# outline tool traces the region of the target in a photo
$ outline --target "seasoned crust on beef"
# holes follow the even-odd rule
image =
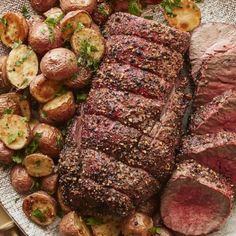
[[[230,185],[222,176],[192,160],[181,163],[173,174],[166,187],[162,196],[161,203],[161,215],[165,225],[172,230],[185,235],[205,235],[217,230],[220,228],[229,216],[231,211],[233,199],[233,191]]]
[[[220,95],[216,97],[209,103],[201,107],[192,115],[190,129],[192,133],[198,134],[215,133],[221,131],[236,131],[236,90],[229,90]]]
[[[104,32],[106,37],[109,37],[113,35],[118,35],[120,34],[136,36],[144,38],[154,43],[160,44],[164,44],[164,45],[173,49],[181,53],[185,53],[188,48],[190,43],[190,34],[185,32],[180,31],[171,27],[164,25],[152,20],[149,20],[126,13],[119,12],[110,16],[110,17],[105,26]]]
[[[92,114],[103,115],[107,117],[120,122],[125,125],[135,128],[144,133],[149,133],[156,121],[158,121],[160,117],[161,111],[164,105],[163,103],[153,99],[149,99],[144,97],[140,95],[137,95],[127,92],[112,90],[105,88],[97,89],[99,88],[90,90],[89,97],[85,106],[85,112],[88,114]]]
[[[144,39],[138,37],[132,36],[116,35],[108,38],[106,42],[106,55],[104,59],[105,63],[112,63],[116,62],[128,64],[135,67],[152,72],[162,77],[167,76],[175,77],[179,73],[182,68],[183,64],[183,59],[181,54],[175,51],[171,50],[167,48],[162,45],[156,45]]]

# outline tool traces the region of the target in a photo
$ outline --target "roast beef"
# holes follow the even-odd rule
[[[189,159],[194,159],[200,163],[204,165],[209,167],[219,173],[229,178],[230,182],[231,180],[234,185],[236,185],[236,133],[223,131],[222,132],[200,135],[192,135],[188,136],[183,139],[183,144],[180,156],[180,158]]]
[[[189,54],[191,62],[192,68],[192,75],[195,80],[202,65],[202,62],[205,56],[208,56],[222,50],[222,48],[224,52],[224,47],[236,42],[236,29],[235,25],[220,23],[208,23],[206,24],[201,24],[192,34],[190,47]]]
[[[146,39],[154,43],[162,44],[181,53],[185,53],[189,46],[189,33],[179,31],[173,28],[164,25],[152,20],[149,20],[131,15],[127,13],[118,12],[112,15],[107,22],[105,26],[105,31],[104,29],[105,36],[109,38],[112,35],[129,35],[141,37]]]
[[[235,88],[236,84],[236,44],[228,45],[221,50],[205,58],[203,62],[201,67],[199,81],[197,81],[196,86],[194,105],[196,107],[203,105],[211,101],[215,96],[220,95],[227,90]]]
[[[224,178],[208,168],[204,167],[192,160],[188,160],[180,164],[175,172],[174,172],[165,189],[161,199],[161,214],[164,224],[169,228],[184,235],[192,235],[190,236],[204,235],[208,234],[219,229],[226,220],[231,212],[233,197],[233,191],[231,187]]]
[[[190,128],[191,133],[199,134],[216,133],[220,131],[236,131],[236,90],[229,90],[221,95],[214,98],[213,101],[197,109],[197,110],[192,116]]]

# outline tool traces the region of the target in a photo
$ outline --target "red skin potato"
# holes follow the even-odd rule
[[[58,0],[31,0],[31,4],[34,10],[38,12],[44,12],[48,10],[54,6],[56,5],[57,1]]]

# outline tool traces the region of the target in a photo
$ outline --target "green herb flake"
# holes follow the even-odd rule
[[[15,62],[15,66],[18,67],[24,63],[28,58],[29,60],[29,58],[33,52],[34,51],[30,50],[24,55],[23,56],[23,57]]]
[[[104,17],[105,15],[105,17],[109,15],[109,13],[103,4],[101,3],[102,4],[98,5],[97,9],[99,13],[101,13]]]
[[[12,114],[13,112],[14,111],[10,108],[5,108],[3,112],[3,114]]]
[[[79,31],[85,27],[83,23],[79,22],[76,27],[76,30],[74,31]]]
[[[13,133],[15,134],[9,134],[8,136],[7,143],[10,144],[14,143],[16,140],[18,136],[18,133]]]
[[[86,93],[79,93],[77,94],[76,95],[76,99],[77,103],[80,103],[85,102],[88,96],[88,94]]]
[[[40,167],[41,165],[41,160],[36,160],[35,163],[36,167]]]
[[[20,85],[20,87],[21,87],[27,84],[29,80],[27,79],[29,78],[25,78]]]
[[[23,161],[23,157],[19,154],[12,156],[13,163],[14,162],[18,164],[21,164]]]
[[[64,95],[68,90],[66,86],[62,85],[56,93],[55,96],[58,97]]]
[[[24,5],[21,11],[22,15],[27,19],[28,19],[32,16],[31,15],[29,11],[25,5]]]
[[[38,208],[36,208],[36,209],[32,211],[32,216],[36,217],[40,222],[45,222],[46,220],[46,218],[43,212]]]
[[[101,225],[105,223],[100,219],[92,217],[89,217],[85,219],[86,224],[89,226],[97,225]]]
[[[15,203],[17,203],[20,199],[20,197],[19,197],[15,199]]]
[[[68,30],[73,29],[73,27],[71,23],[68,23],[64,26],[63,27],[61,31],[62,32],[64,32]]]
[[[152,235],[159,234],[160,236],[161,232],[161,228],[157,227],[153,227],[149,229],[149,231]]]
[[[181,0],[164,0],[161,4],[161,6],[163,9],[165,13],[166,14],[171,17],[175,17],[176,16],[173,12],[174,9],[177,8],[181,8]]]
[[[42,118],[47,118],[47,113],[44,111],[41,112]]]
[[[141,5],[139,1],[140,0],[129,0],[128,3],[128,11],[129,13],[134,15],[139,16],[142,14],[142,10]]]
[[[56,143],[59,149],[62,149],[63,145],[63,141],[61,137],[57,137],[56,139]]]
[[[41,186],[40,181],[39,183],[38,179],[34,178],[33,181],[33,183],[30,190],[32,191],[30,192],[35,192],[40,190]]]
[[[39,146],[39,142],[41,138],[43,133],[36,133],[33,139],[26,149],[25,150],[26,155],[28,155],[34,153],[36,150],[37,152],[37,150]]]
[[[0,23],[1,23],[5,26],[9,25],[8,24],[7,20],[4,18],[0,18]]]
[[[19,47],[22,43],[22,41],[21,40],[14,42],[14,44],[12,46],[13,49],[15,49]]]
[[[147,15],[143,17],[146,19],[153,20],[153,15]]]

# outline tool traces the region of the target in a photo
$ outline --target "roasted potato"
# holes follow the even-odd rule
[[[106,22],[106,21],[110,15],[111,15],[113,10],[112,9],[111,3],[109,2],[103,2],[98,4],[97,5],[97,6],[95,10],[93,12],[92,17],[95,23],[99,25],[101,25]]]
[[[157,196],[154,196],[152,197],[145,202],[140,204],[137,211],[145,214],[149,216],[153,216],[158,209],[159,204]]]
[[[53,174],[42,178],[41,183],[41,189],[51,195],[55,194],[57,191],[58,178],[58,174]]]
[[[54,164],[52,159],[48,156],[41,153],[34,153],[25,157],[24,162],[23,160],[23,165],[26,167],[28,174],[34,177],[43,177],[52,174],[54,168]]]
[[[23,203],[22,208],[26,216],[31,220],[37,224],[44,226],[50,225],[54,220],[56,217],[56,212],[57,210],[56,205],[56,201],[49,195],[45,192],[41,191],[38,191],[26,197],[23,201]]]
[[[73,117],[76,107],[73,94],[72,92],[68,92],[64,94],[55,98],[49,102],[45,104],[42,108],[42,111],[44,115],[48,119],[57,123],[65,122],[66,121]]]
[[[124,236],[148,236],[150,235],[149,230],[153,227],[153,223],[152,218],[144,214],[136,212],[127,217],[123,222],[122,227],[122,232]]]
[[[45,22],[35,22],[37,23],[33,24],[31,28],[30,28],[28,40],[29,44],[37,54],[43,55],[50,50],[56,48],[61,47],[63,43],[61,31],[59,27],[57,26],[54,27],[50,26]]]
[[[38,133],[39,133],[41,134],[41,138],[39,140],[39,149],[38,149],[40,152],[53,158],[58,157],[61,149],[62,149],[63,145],[63,137],[60,130],[54,127],[47,124],[41,123],[35,127],[33,131],[33,135],[35,135]]]
[[[74,75],[77,71],[77,60],[76,56],[73,52],[68,49],[64,48],[57,48],[51,50],[46,54],[44,56],[41,61],[40,66],[42,73],[46,78],[59,81],[68,79],[69,78]]]
[[[31,0],[31,4],[34,10],[38,12],[43,12],[48,11],[48,10],[56,5],[57,0]]]
[[[90,81],[92,74],[91,70],[86,67],[82,66],[79,66],[78,68],[78,72],[75,74],[69,79],[64,82],[64,84],[68,87],[72,89],[78,89],[82,88],[87,85]]]
[[[45,19],[43,16],[37,15],[32,15],[28,20],[27,18],[27,22],[29,27],[29,33],[31,29],[35,24],[39,23],[43,23]]]
[[[9,148],[13,150],[19,150],[27,146],[31,139],[31,133],[29,125],[26,118],[18,115],[12,114],[4,114],[0,120],[0,138],[5,145]]]
[[[8,56],[0,56],[0,89],[10,89],[11,87],[11,85],[7,77],[7,69],[6,64],[7,66],[7,60]]]
[[[71,38],[71,45],[76,54],[81,57],[86,57],[90,56],[91,60],[97,61],[101,60],[102,56],[104,55],[105,49],[105,45],[103,36],[98,32],[95,30],[91,28],[83,28],[80,30],[75,31]]]
[[[60,187],[58,187],[57,192],[57,200],[59,205],[61,209],[64,213],[68,213],[73,210],[68,206],[66,204],[63,198],[63,197]]]
[[[43,15],[47,18],[54,18],[54,19],[59,17],[59,18],[64,15],[63,10],[62,12],[61,8],[57,7],[54,7],[43,13]]]
[[[0,23],[1,30],[0,31],[0,36],[2,43],[8,47],[12,47],[15,42],[24,42],[28,35],[28,25],[25,19],[22,14],[13,12],[6,12],[8,13],[4,14]]]
[[[21,165],[16,165],[11,169],[10,176],[11,183],[16,192],[20,193],[21,194],[25,194],[31,191],[32,188],[34,184],[34,181],[32,177],[28,174],[26,168]]]
[[[60,5],[61,7],[64,12],[68,12],[76,10],[84,10],[91,14],[96,7],[97,1],[95,0],[60,0]]]
[[[29,85],[33,78],[37,75],[38,71],[38,59],[35,53],[31,48],[27,46],[22,44],[15,48],[11,51],[7,60],[7,75],[8,79],[12,85],[19,89],[23,89],[29,86]]]
[[[5,93],[0,95],[0,117],[4,114],[21,114],[21,111],[20,106],[18,100],[18,94],[13,92],[11,93]]]
[[[55,97],[61,86],[61,85],[58,81],[52,80],[47,79],[42,73],[34,78],[30,84],[30,92],[33,97],[39,102],[41,103],[45,103],[51,100]]]
[[[181,7],[173,9],[173,14],[170,15],[170,14],[165,13],[165,18],[169,24],[169,25],[177,28],[183,31],[191,31],[197,27],[198,27],[201,21],[201,13],[200,9],[194,1],[190,0],[181,0]]]
[[[127,12],[129,7],[128,5],[128,1],[126,0],[115,0],[113,1],[112,2],[112,9],[113,7],[114,11],[119,12],[119,11],[123,12]]]
[[[75,30],[78,28],[79,24],[83,24],[83,26],[88,27],[90,27],[92,23],[92,19],[90,15],[85,11],[81,10],[76,10],[78,11],[72,11],[66,14],[66,16],[60,21],[60,25],[62,33],[62,37],[66,40],[70,39],[70,38]]]
[[[91,225],[91,228],[94,236],[119,236],[121,232],[120,223],[120,221],[115,219],[114,220],[104,221],[104,223],[103,224]]]
[[[12,163],[13,162],[12,159],[13,154],[14,156],[14,151],[6,147],[3,142],[0,141],[0,162],[1,164],[8,165]]]
[[[59,225],[59,232],[61,236],[92,236],[92,235],[89,230],[82,218],[79,216],[78,216],[76,212],[72,211],[63,217]]]

